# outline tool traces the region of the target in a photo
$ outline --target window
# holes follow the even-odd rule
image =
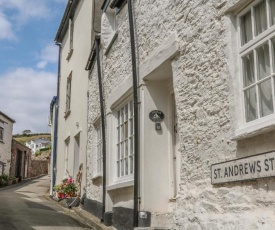
[[[133,174],[134,170],[134,134],[133,115],[134,117],[133,110],[133,101],[130,101],[119,110],[117,112],[117,124],[116,131],[117,135],[116,142],[117,156],[116,160],[117,170],[117,176],[118,178],[132,174]]]
[[[73,43],[74,27],[74,23],[73,19],[70,19],[69,22],[69,41],[70,43],[68,56],[67,56],[66,60],[69,60],[73,52]]]
[[[272,114],[274,114],[274,110],[275,104],[274,105],[275,59],[275,0],[263,0],[261,1],[256,1],[242,12],[239,16],[239,30],[241,45],[239,52],[241,61],[242,88],[244,109],[245,114],[244,119],[246,123],[254,121]]]
[[[102,129],[101,122],[96,128],[96,152],[97,156],[96,154],[97,164],[97,174],[101,174],[102,172],[103,159],[102,150]]]
[[[2,141],[3,143],[4,139],[4,128],[2,127],[0,127],[0,141]]]
[[[102,41],[105,49],[105,54],[107,54],[116,38],[117,38],[118,32],[117,34],[116,23],[116,16],[114,10],[108,10],[102,14],[102,20],[101,27]]]
[[[66,97],[66,105],[65,116],[69,113],[70,109],[71,97],[71,82],[72,74],[71,72],[68,78],[67,79]]]

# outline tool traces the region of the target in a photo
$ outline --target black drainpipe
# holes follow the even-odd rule
[[[56,42],[55,44],[59,47],[58,62],[58,71],[57,88],[57,96],[55,106],[55,118],[54,127],[54,131],[53,156],[53,166],[52,164],[53,172],[53,179],[52,184],[54,187],[56,180],[56,160],[57,150],[57,146],[58,134],[57,136],[58,128],[58,122],[59,104],[59,90],[60,84],[61,66],[61,50],[62,48],[61,43]]]
[[[105,206],[106,186],[106,147],[105,128],[105,122],[104,103],[103,89],[101,77],[100,57],[99,50],[100,40],[100,36],[95,36],[96,50],[97,64],[98,76],[99,92],[100,102],[101,118],[102,138],[102,151],[103,159],[102,157],[103,163],[103,184],[102,207],[102,215],[101,220],[103,223],[104,219],[105,210]]]
[[[139,104],[138,97],[138,83],[136,63],[135,37],[134,34],[134,26],[132,8],[132,0],[128,0],[128,14],[129,18],[130,34],[131,49],[132,63],[133,85],[133,90],[134,112],[134,134],[135,132],[134,139],[134,154],[135,152],[134,159],[134,204],[133,223],[133,227],[138,227],[138,217],[139,195],[139,121],[138,102]]]

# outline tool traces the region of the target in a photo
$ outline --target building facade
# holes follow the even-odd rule
[[[32,153],[31,149],[24,145],[14,139],[12,139],[11,156],[10,176],[13,176],[17,178],[21,181],[22,179],[26,179],[31,177],[31,167],[32,169],[31,159]]]
[[[36,152],[37,151],[41,149],[41,148],[45,148],[51,146],[51,141],[47,140],[49,139],[43,138],[39,138],[32,140],[28,142],[26,142],[26,146],[32,150],[32,154],[35,154]]]
[[[55,115],[53,117],[57,116],[57,120],[53,123],[57,130],[51,130],[54,134],[53,141],[53,164],[54,176],[53,181],[59,183],[66,178],[71,177],[75,179],[79,171],[80,165],[83,165],[82,189],[85,185],[86,177],[86,153],[87,131],[87,101],[88,79],[88,73],[85,71],[84,66],[90,50],[89,46],[91,39],[92,1],[76,0],[72,1],[68,1],[63,17],[56,35],[55,41],[60,47],[60,51],[58,79],[57,100],[52,106],[52,111]],[[58,113],[55,112],[58,107]]]
[[[215,177],[229,177],[225,170],[211,171],[215,164],[245,157],[257,163],[255,156],[264,153],[269,153],[275,150],[274,113],[274,38],[275,34],[274,19],[275,11],[274,2],[269,0],[191,1],[160,1],[133,1],[134,31],[138,84],[139,122],[139,167],[137,171],[139,178],[139,225],[151,216],[149,225],[153,227],[164,227],[174,229],[271,229],[274,224],[273,201],[275,194],[273,173],[261,179],[260,172],[256,175],[250,168],[251,177],[247,180],[243,175],[249,173],[249,169],[241,171],[239,166],[239,175],[234,182],[228,179],[214,184]],[[118,229],[130,229],[133,225],[134,199],[134,133],[133,94],[131,38],[128,4],[124,1],[105,1],[102,7],[100,42],[100,66],[97,65],[98,60],[89,68],[89,89],[87,175],[87,195],[94,205],[94,212],[103,207],[103,197],[106,197],[105,211],[112,214],[112,225]],[[100,68],[103,93],[106,128],[106,193],[103,192],[101,110],[99,100],[98,68]],[[273,171],[273,156],[261,166],[267,171]]]
[[[11,159],[11,153],[12,139],[13,125],[15,122],[15,120],[14,120],[2,112],[0,110],[0,162],[1,160],[0,168],[1,166],[0,172],[1,174],[5,174],[4,173],[9,175],[10,171]]]

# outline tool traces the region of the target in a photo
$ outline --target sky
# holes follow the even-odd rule
[[[48,117],[50,114],[50,104],[53,96],[56,96],[57,88],[57,77],[58,47],[54,44],[54,39],[66,6],[68,0],[0,0],[0,111],[4,113],[16,121],[13,127],[13,134],[21,133],[25,130],[30,130],[34,133],[51,132],[48,123]]]

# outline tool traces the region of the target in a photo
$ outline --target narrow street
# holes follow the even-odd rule
[[[45,230],[49,229],[66,230],[93,229],[88,226],[86,226],[75,219],[70,210],[67,210],[61,207],[54,202],[47,199],[46,196],[48,192],[50,184],[50,176],[46,176],[36,179],[27,181],[14,185],[0,189],[0,230],[29,230],[33,229],[38,230]]]

